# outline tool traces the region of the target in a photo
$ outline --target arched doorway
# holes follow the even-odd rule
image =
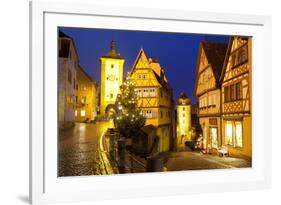
[[[114,118],[116,112],[115,109],[115,105],[111,104],[107,105],[107,106],[105,110],[105,115],[106,117],[111,119]]]

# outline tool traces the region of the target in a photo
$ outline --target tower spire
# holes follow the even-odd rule
[[[118,52],[116,50],[116,42],[113,40],[111,40],[110,45],[110,50],[104,57],[114,58],[118,59],[122,59],[122,58]]]
[[[116,44],[116,43],[113,39],[111,42],[110,49],[111,51],[115,50]]]

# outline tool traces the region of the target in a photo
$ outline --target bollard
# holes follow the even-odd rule
[[[150,172],[159,172],[163,171],[163,158],[161,157],[148,157],[147,160],[147,168],[146,168],[147,170],[145,171]]]
[[[126,146],[126,141],[124,139],[120,139],[119,141],[118,139],[118,166],[120,173],[124,173],[125,171],[125,162]]]

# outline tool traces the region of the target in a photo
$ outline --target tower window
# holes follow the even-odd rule
[[[111,64],[111,68],[114,68],[114,64]]]

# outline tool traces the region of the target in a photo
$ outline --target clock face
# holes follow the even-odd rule
[[[107,78],[107,80],[112,81],[118,80],[117,79],[115,75],[108,75]]]
[[[105,101],[111,101],[115,100],[118,93],[119,87],[120,87],[119,82],[119,76],[120,70],[118,64],[114,62],[110,61],[108,61],[107,63],[106,61],[105,78],[105,86],[104,84],[105,90]],[[115,66],[112,66],[113,65]]]

